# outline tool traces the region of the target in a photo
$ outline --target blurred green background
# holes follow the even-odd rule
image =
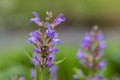
[[[40,16],[40,17],[44,19],[46,15],[45,14],[46,11],[53,11],[55,15],[55,16],[60,13],[61,13],[65,14],[66,20],[67,21],[63,23],[57,27],[56,26],[56,31],[59,32],[59,36],[63,41],[63,45],[59,46],[59,53],[56,53],[57,59],[58,60],[64,58],[62,57],[66,57],[66,60],[62,63],[61,63],[59,68],[58,73],[59,80],[73,80],[72,76],[74,73],[73,68],[76,67],[80,67],[79,61],[76,58],[76,54],[77,50],[80,46],[80,42],[85,32],[90,30],[91,29],[93,25],[98,25],[103,31],[105,35],[105,39],[107,43],[108,47],[105,51],[104,57],[107,61],[108,62],[106,68],[104,72],[105,76],[108,77],[112,78],[112,76],[119,78],[118,80],[120,80],[119,76],[120,76],[120,35],[120,4],[120,0],[58,0],[8,0],[0,0],[0,80],[7,80],[8,77],[19,75],[24,75],[28,78],[26,79],[29,80],[30,68],[34,67],[31,64],[29,59],[25,53],[26,50],[32,52],[32,47],[31,45],[26,43],[26,40],[29,36],[29,32],[34,30],[38,28],[34,23],[30,24],[28,22],[31,17],[33,17],[32,12],[33,11],[37,11]]]

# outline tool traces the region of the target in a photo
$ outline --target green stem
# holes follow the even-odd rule
[[[36,71],[36,75],[35,80],[40,80],[40,78],[41,72],[39,67],[37,66],[35,66]]]

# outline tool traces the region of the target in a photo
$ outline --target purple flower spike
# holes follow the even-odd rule
[[[62,44],[62,40],[58,39],[57,36],[58,38],[58,33],[56,33],[54,27],[55,29],[55,26],[59,24],[64,21],[65,21],[65,18],[63,14],[59,14],[55,19],[51,18],[53,17],[53,13],[52,12],[48,12],[47,10],[47,15],[46,19],[45,17],[46,21],[42,21],[41,19],[36,12],[32,12],[32,13],[35,18],[31,18],[30,21],[31,22],[35,22],[38,26],[39,24],[40,28],[32,32],[30,32],[30,38],[27,39],[27,42],[29,42],[33,44],[35,46],[33,50],[33,56],[31,60],[31,61],[34,65],[35,67],[40,68],[39,71],[40,69],[40,74],[37,71],[36,74],[33,68],[31,71],[31,76],[34,80],[35,79],[37,78],[33,77],[36,75],[39,75],[38,78],[37,77],[38,80],[40,75],[42,75],[41,73],[45,67],[46,68],[53,70],[52,69],[52,68],[55,70],[51,72],[50,70],[51,75],[49,80],[57,80],[56,72],[56,68],[55,68],[51,67],[55,65],[54,62],[55,58],[54,53],[58,52],[58,48],[54,46],[56,46],[56,44]],[[41,77],[47,77],[47,75],[44,75]],[[54,75],[51,74],[55,73],[54,74]],[[44,73],[46,74],[46,72]]]
[[[106,64],[106,61],[102,59],[103,54],[103,52],[104,54],[103,49],[107,47],[107,46],[104,40],[104,35],[101,30],[99,30],[97,26],[95,26],[92,31],[89,32],[85,34],[85,38],[84,36],[81,42],[81,49],[79,49],[77,55],[76,55],[79,60],[80,58],[80,64],[82,64],[85,68],[89,70],[87,74],[91,74],[89,75],[84,76],[85,79],[83,80],[102,80],[104,79],[103,76],[100,76],[97,74],[96,73],[100,72],[98,71],[104,68]],[[77,75],[81,74],[79,73],[81,72],[77,73]],[[76,78],[76,75],[75,76]]]
[[[56,26],[62,22],[66,21],[65,20],[64,14],[59,14],[54,20],[52,23],[52,26]]]
[[[43,24],[43,23],[40,18],[36,12],[32,12],[32,14],[33,14],[35,18],[31,18],[29,22],[32,23],[30,22],[34,22],[40,26],[44,25]]]

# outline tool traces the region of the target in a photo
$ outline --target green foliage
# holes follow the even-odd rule
[[[19,49],[14,50],[9,52],[5,51],[3,55],[1,52],[0,57],[0,80],[5,80],[5,79],[10,77],[12,76],[21,75],[25,75],[27,78],[27,80],[29,80],[30,70],[31,67],[32,69],[32,66],[30,62],[30,60],[26,54],[25,53],[23,48],[23,50],[19,48]],[[56,61],[60,61],[56,63],[60,63],[59,65],[58,74],[59,80],[73,80],[73,78],[72,77],[74,73],[73,68],[75,67],[79,68],[84,69],[79,63],[79,62],[76,58],[76,53],[79,45],[64,45],[64,44],[59,47],[59,53],[56,53]],[[120,65],[119,60],[120,59],[119,52],[120,44],[116,43],[112,44],[114,43],[108,42],[108,48],[105,52],[104,58],[108,61],[107,66],[105,70],[106,71],[101,73],[103,73],[108,77],[110,77],[115,74],[120,74],[120,70],[119,69]],[[29,51],[30,48],[28,46],[30,45],[27,45]],[[62,59],[64,57],[67,59]],[[47,75],[45,72],[44,75]],[[62,63],[60,62],[63,61]],[[45,70],[47,70],[46,68]],[[85,71],[87,71],[86,69]]]

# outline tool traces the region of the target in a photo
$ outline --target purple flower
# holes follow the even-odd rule
[[[36,31],[30,32],[30,36],[36,38],[40,38],[42,36],[40,35],[38,30],[34,30]]]
[[[52,26],[56,26],[62,22],[66,21],[65,20],[64,14],[59,14],[54,20],[52,23]]]
[[[35,18],[31,18],[29,22],[32,23],[30,22],[34,22],[40,26],[44,25],[43,24],[43,20],[42,22],[41,20],[37,13],[36,12],[32,12],[32,14],[33,14]]]
[[[45,62],[46,66],[51,67],[53,66],[53,62],[54,58],[55,58],[53,54],[49,54],[48,57],[47,57]]]
[[[53,39],[54,44],[55,43],[62,44],[62,40],[58,39]]]
[[[41,51],[40,48],[34,48],[33,51],[35,53],[39,53]]]
[[[40,54],[36,53],[35,52],[32,59],[33,63],[33,64],[37,65],[41,65],[41,58]]]
[[[36,31],[30,32],[30,36],[32,37],[28,38],[27,42],[33,43],[37,44],[38,42],[38,38],[40,38],[41,37],[38,30],[34,30]]]
[[[104,41],[100,41],[99,45],[97,46],[101,49],[107,48],[107,46],[105,42]]]
[[[73,77],[74,79],[78,79],[80,77],[76,74],[74,74]]]
[[[53,64],[52,60],[48,60],[46,63],[47,66],[49,67],[53,66]]]
[[[81,45],[83,48],[89,48],[90,44],[91,44],[91,40],[92,40],[89,34],[87,32],[85,36],[82,40]]]
[[[56,72],[58,68],[58,66],[53,66],[50,68],[50,72],[52,79],[53,80],[57,80],[57,77]]]
[[[96,39],[102,41],[100,40],[104,40],[104,34],[100,33],[96,35]]]
[[[101,60],[97,65],[97,68],[101,69],[104,68],[105,64],[106,66],[106,61],[105,60]]]
[[[96,75],[91,79],[94,80],[102,80],[102,76],[98,75]]]
[[[58,66],[53,66],[50,68],[50,72],[52,76],[53,75],[57,73],[56,72],[58,68]]]
[[[58,48],[54,47],[53,49],[52,47],[52,52],[54,53],[58,52]]]
[[[50,28],[49,27],[46,31],[46,33],[49,37],[50,36],[54,38],[56,33],[54,32],[56,31]]]
[[[26,80],[25,77],[22,76],[22,78],[21,76],[19,80]]]
[[[53,54],[49,54],[48,58],[52,58],[52,60],[55,60],[55,55]]]
[[[87,55],[85,52],[80,49],[79,49],[77,54],[77,58],[80,59],[81,58],[85,58]]]
[[[35,78],[36,74],[36,72],[34,68],[33,68],[29,71],[31,71],[31,75],[30,73],[31,78]]]

